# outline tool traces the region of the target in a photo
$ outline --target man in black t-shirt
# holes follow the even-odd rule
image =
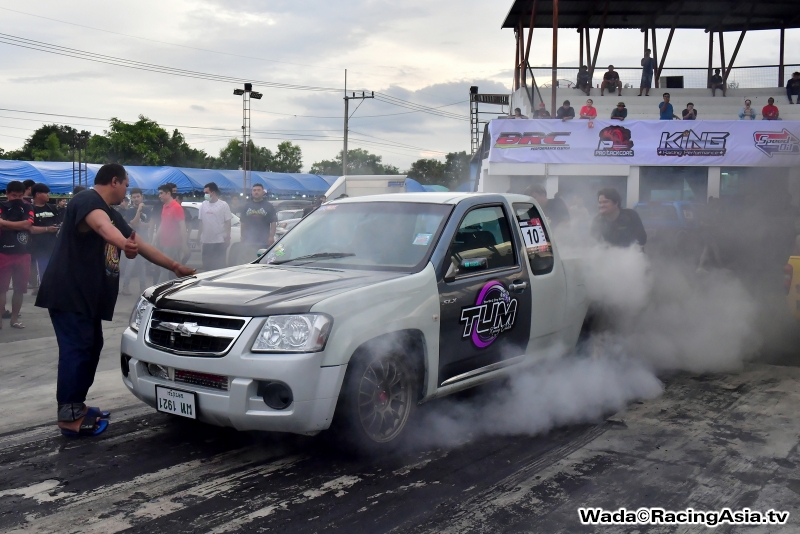
[[[6,296],[12,280],[14,289],[12,297],[11,324],[12,328],[25,328],[19,321],[19,315],[24,295],[27,291],[31,262],[28,246],[30,239],[30,229],[33,224],[34,217],[33,208],[31,204],[23,200],[23,196],[26,189],[22,182],[12,181],[6,185],[7,201],[0,203],[0,310],[5,310]],[[3,322],[0,318],[0,329]]]
[[[31,255],[37,270],[37,288],[32,295],[38,294],[38,286],[45,271],[57,237],[60,221],[57,208],[49,203],[49,187],[43,183],[37,183],[32,188],[34,216],[32,231]]]
[[[120,203],[125,196],[129,179],[123,166],[116,164],[107,164],[100,168],[95,176],[94,189],[81,192],[70,202],[36,301],[36,306],[48,309],[59,346],[58,377],[57,383],[58,425],[64,435],[72,437],[99,435],[107,426],[106,414],[94,408],[87,408],[84,402],[94,378],[103,344],[102,320],[111,321],[119,290],[119,262],[121,249],[130,260],[140,253],[148,260],[172,271],[179,277],[191,275],[194,271],[170,259],[136,235],[119,212],[110,207]]]
[[[556,118],[560,119],[563,121],[570,120],[575,118],[575,113],[574,108],[572,108],[569,100],[565,100],[562,106],[558,108],[556,114]]]
[[[568,225],[570,220],[569,211],[564,201],[560,198],[548,199],[546,188],[541,184],[533,184],[527,188],[526,194],[532,197],[538,202],[542,209],[542,213],[547,219],[554,231],[561,227]]]
[[[726,94],[726,85],[718,67],[714,72],[710,79],[710,85],[712,92],[712,96],[716,97],[716,90],[721,89],[724,97]]]
[[[598,201],[599,213],[593,222],[590,231],[592,236],[599,241],[610,245],[624,248],[636,243],[643,248],[647,240],[647,235],[640,217],[637,212],[631,209],[620,208],[621,197],[618,191],[612,188],[605,188],[598,191]]]
[[[238,248],[237,260],[230,263],[245,263],[257,259],[257,251],[273,244],[277,220],[276,211],[270,202],[265,199],[266,192],[261,184],[254,184],[251,191],[251,198],[240,211],[241,224],[241,244]]]

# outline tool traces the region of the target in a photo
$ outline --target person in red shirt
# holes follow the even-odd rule
[[[590,99],[588,99],[585,106],[582,107],[580,111],[580,119],[596,119],[597,115],[597,109],[593,107],[593,101]]]
[[[762,116],[763,120],[779,120],[779,112],[778,108],[774,104],[774,98],[770,97],[768,100],[768,104],[762,108]]]
[[[173,197],[171,184],[164,184],[158,187],[159,199],[163,204],[160,224],[157,233],[156,241],[161,251],[168,257],[179,262],[183,257],[188,256],[187,234],[184,211],[180,204]],[[159,269],[154,278],[154,284],[157,284],[162,275],[168,280],[176,277],[174,273],[165,269]]]

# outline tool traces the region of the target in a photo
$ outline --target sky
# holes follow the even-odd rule
[[[284,139],[301,145],[306,172],[315,161],[333,158],[342,148],[344,70],[349,91],[376,91],[380,98],[351,102],[350,148],[365,148],[404,171],[419,158],[443,159],[447,152],[470,150],[468,90],[474,84],[484,93],[510,93],[514,48],[513,31],[499,29],[512,1],[462,0],[448,2],[368,0],[241,0],[187,0],[120,2],[94,0],[21,2],[0,0],[0,34],[132,61],[252,81],[265,97],[252,103],[251,126],[255,143],[272,149]],[[241,135],[242,99],[232,94],[236,83],[170,75],[83,60],[0,42],[0,149],[18,149],[32,132],[43,123],[60,122],[101,134],[111,117],[133,122],[141,114],[170,129],[178,127],[191,145],[216,156],[229,139]],[[643,38],[638,30],[606,31],[597,64],[637,65]],[[706,66],[707,35],[700,31],[676,31],[666,66]],[[748,32],[736,65],[775,64],[779,53],[777,31]],[[531,65],[550,66],[552,32],[538,29],[534,32]],[[575,66],[578,60],[578,37],[575,30],[560,30],[559,66]],[[800,30],[787,30],[786,63],[800,62]],[[392,105],[381,94],[439,110],[448,116],[410,110],[408,104]],[[326,89],[308,90],[268,87],[259,81]],[[739,34],[728,34],[725,41],[729,57]],[[87,117],[82,119],[39,115],[43,113]],[[668,30],[659,30],[658,43],[665,43]]]

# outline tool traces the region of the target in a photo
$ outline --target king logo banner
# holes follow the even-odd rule
[[[787,167],[800,164],[800,121],[723,121],[713,120],[679,121],[637,120],[626,121],[584,120],[500,119],[489,122],[491,141],[489,161],[493,163],[528,163],[623,164],[635,165],[761,166]]]

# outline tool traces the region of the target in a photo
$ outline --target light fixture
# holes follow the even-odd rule
[[[251,91],[250,94],[251,98],[256,99],[261,99],[263,96],[263,94],[259,92],[253,91]]]
[[[244,94],[244,90],[242,89],[236,88],[235,90],[234,88],[233,94],[236,95],[240,96]]]

